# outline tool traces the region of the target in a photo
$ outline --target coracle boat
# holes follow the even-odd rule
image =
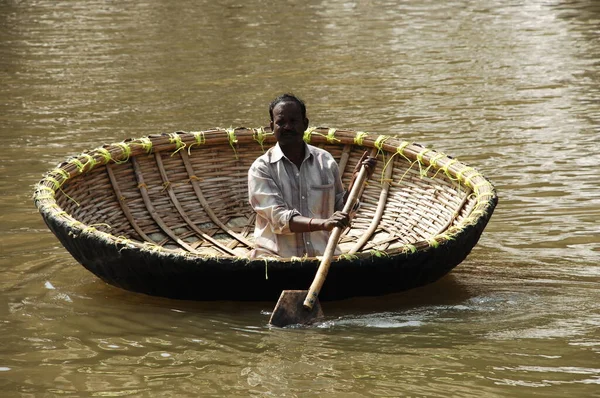
[[[154,135],[103,146],[70,158],[47,173],[35,188],[34,201],[47,225],[76,260],[107,283],[132,291],[178,299],[209,300],[276,300],[283,290],[308,288],[321,261],[317,257],[251,259],[255,215],[248,202],[247,175],[251,163],[276,141],[268,129],[232,128]],[[365,149],[378,158],[377,169],[360,196],[361,205],[350,228],[341,235],[340,244],[343,254],[334,258],[320,296],[322,300],[393,293],[428,284],[442,277],[465,259],[479,239],[497,204],[497,196],[493,185],[478,171],[440,152],[387,135],[312,127],[305,132],[305,141],[329,151],[339,164],[345,186]]]

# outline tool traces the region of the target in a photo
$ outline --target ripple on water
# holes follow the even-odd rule
[[[598,304],[600,192],[598,188],[598,128],[600,121],[598,78],[598,8],[595,0],[554,1],[319,1],[293,7],[287,2],[270,2],[268,14],[262,1],[231,2],[109,2],[97,0],[60,2],[41,0],[33,2],[0,2],[0,97],[2,152],[0,164],[0,228],[3,232],[0,259],[1,392],[26,396],[65,395],[126,396],[448,396],[591,396],[598,392]],[[376,299],[364,298],[323,304],[327,319],[315,327],[277,329],[266,326],[273,303],[185,303],[140,295],[108,286],[76,263],[49,232],[30,201],[32,187],[42,174],[70,155],[109,142],[155,133],[269,123],[265,104],[280,91],[291,90],[306,98],[313,124],[399,135],[449,154],[477,168],[497,185],[500,202],[476,249],[445,281],[425,290]]]

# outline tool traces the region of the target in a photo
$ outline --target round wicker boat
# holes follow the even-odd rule
[[[71,158],[50,171],[36,186],[34,200],[47,225],[76,260],[104,281],[127,290],[180,299],[211,300],[277,300],[282,290],[307,289],[319,265],[319,258],[286,258],[248,259],[253,244],[254,214],[248,202],[247,175],[251,163],[276,141],[268,129],[237,128],[155,135],[103,146]],[[377,170],[362,192],[361,204],[350,229],[343,233],[339,244],[343,254],[333,260],[320,297],[325,300],[365,295],[380,295],[417,287],[437,280],[465,259],[480,237],[497,203],[497,195],[491,183],[476,170],[444,154],[392,136],[323,128],[308,128],[304,141],[328,150],[337,161],[346,186],[359,158],[366,149],[378,158]]]

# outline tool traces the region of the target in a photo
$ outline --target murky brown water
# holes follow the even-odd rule
[[[600,4],[594,0],[552,1],[304,1],[301,5],[267,0],[227,1],[32,1],[0,0],[0,243],[0,395],[8,397],[69,396],[350,396],[467,397],[600,396],[600,183]],[[467,260],[437,284],[390,297],[357,299],[323,304],[329,321],[309,330],[270,330],[266,324],[274,303],[202,303],[173,301],[126,292],[106,285],[74,262],[48,230],[31,202],[32,187],[42,174],[69,155],[110,142],[152,133],[267,124],[267,103],[281,91],[293,91],[306,99],[312,124],[398,134],[451,154],[477,167],[497,184],[501,202],[479,244]]]

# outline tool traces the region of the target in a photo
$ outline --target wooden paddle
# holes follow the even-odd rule
[[[325,280],[336,248],[343,229],[339,227],[335,227],[332,231],[315,277],[308,291],[304,290],[284,290],[281,295],[274,309],[270,319],[269,324],[280,327],[295,324],[307,324],[318,318],[323,317],[323,313],[318,299],[318,295]],[[359,195],[363,184],[367,178],[367,169],[362,165],[360,171],[355,181],[343,209],[344,212],[348,213],[352,210]]]

